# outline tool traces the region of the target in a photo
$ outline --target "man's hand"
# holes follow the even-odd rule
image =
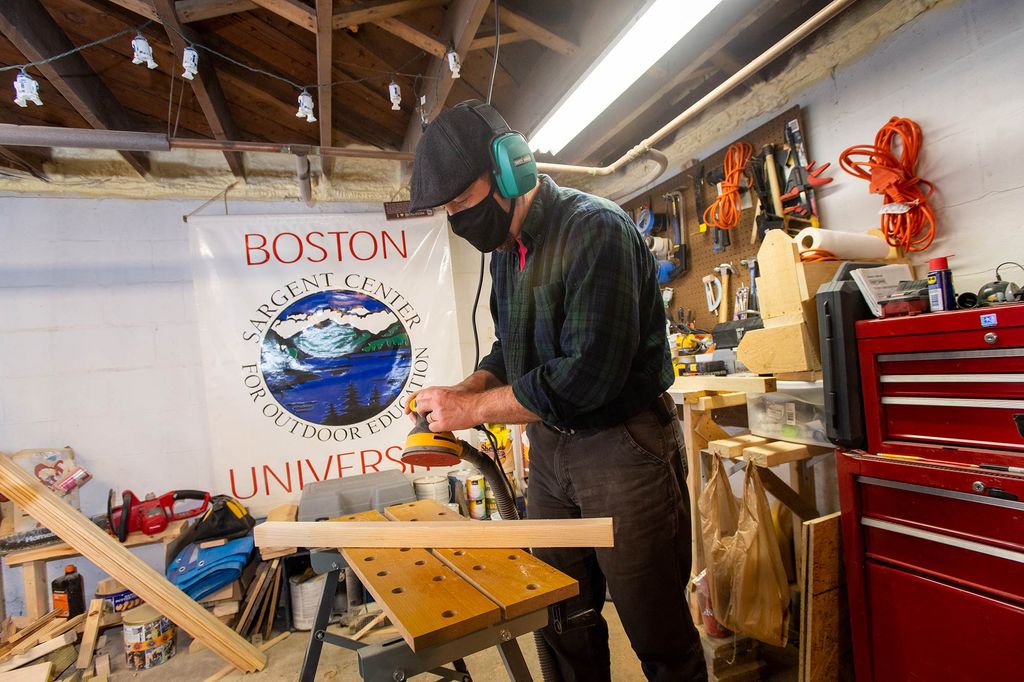
[[[479,402],[479,394],[458,386],[454,387],[429,387],[416,392],[410,399],[414,399],[417,413],[426,415],[431,432],[451,431],[470,428],[482,422],[477,409]],[[410,412],[407,402],[406,412]]]

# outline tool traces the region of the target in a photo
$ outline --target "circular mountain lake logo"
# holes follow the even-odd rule
[[[264,338],[261,351],[260,368],[269,391],[279,404],[294,416],[305,421],[326,426],[346,426],[370,419],[387,408],[398,397],[410,374],[411,348],[407,330],[395,312],[384,303],[364,293],[350,290],[329,290],[317,292],[296,300],[283,310],[271,325]]]

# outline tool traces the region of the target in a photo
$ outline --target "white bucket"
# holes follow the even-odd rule
[[[426,476],[414,479],[414,489],[417,500],[435,500],[446,503],[450,500],[450,490],[447,477],[439,476]]]

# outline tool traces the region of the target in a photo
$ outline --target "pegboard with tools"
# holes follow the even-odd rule
[[[749,189],[746,169],[736,172],[743,159],[730,155],[730,145],[703,159],[693,161],[678,175],[625,205],[642,231],[648,233],[648,242],[662,266],[662,271],[674,292],[668,311],[673,321],[680,321],[680,309],[696,327],[709,330],[719,321],[719,311],[709,311],[704,277],[715,276],[722,284],[721,305],[728,305],[727,319],[734,318],[736,290],[743,285],[750,289],[750,264],[754,262],[761,241],[754,209],[760,202],[755,191]],[[762,228],[782,227],[791,233],[820,221],[820,208],[812,190],[787,189],[787,181],[792,175],[794,183],[810,184],[806,176],[809,158],[805,128],[799,107],[794,107],[732,143],[746,143],[753,155],[761,155],[769,144],[777,165],[778,196],[788,195],[784,221],[771,220],[777,211],[773,194],[768,192],[772,204],[760,220]],[[718,194],[718,180],[725,180],[725,169],[739,175],[739,205],[721,205],[711,209]],[[673,247],[676,216],[684,246],[685,270],[666,257]],[[735,224],[730,230],[719,230],[701,226],[709,209],[708,217],[726,218]],[[799,154],[789,152],[793,146],[803,147]],[[762,182],[767,186],[771,184],[766,170]],[[726,277],[722,265],[728,265],[732,271]],[[717,294],[719,288],[712,282],[712,294]],[[803,169],[794,175],[794,166]],[[769,169],[769,164],[754,164]],[[800,213],[811,213],[801,218]]]

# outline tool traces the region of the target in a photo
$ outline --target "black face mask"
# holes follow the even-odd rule
[[[490,193],[476,205],[449,216],[449,221],[455,234],[465,239],[478,250],[485,253],[493,251],[502,245],[508,236],[513,216],[514,201],[509,211],[505,211],[493,195],[494,188],[492,184]]]

